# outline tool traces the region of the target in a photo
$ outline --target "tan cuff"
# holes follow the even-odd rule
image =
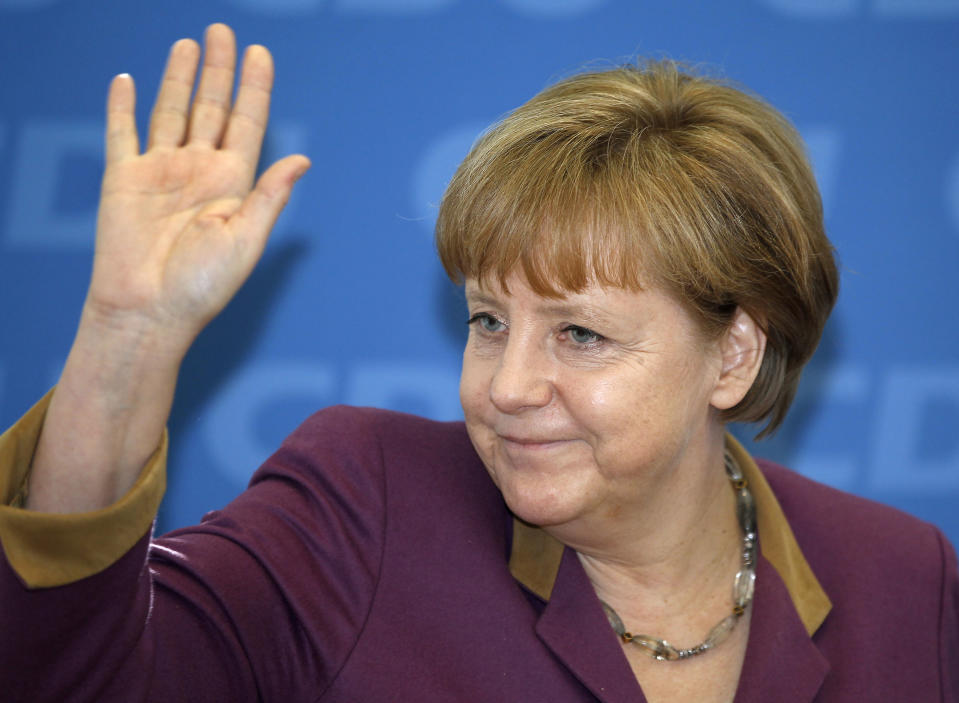
[[[28,474],[52,392],[46,395],[12,427],[0,436],[0,541],[8,563],[29,588],[58,586],[82,579],[106,569],[134,546],[151,527],[165,489],[165,471],[168,437],[166,431],[158,448],[150,458],[133,487],[116,503],[106,508],[88,513],[66,514],[40,513],[19,508],[25,496]]]

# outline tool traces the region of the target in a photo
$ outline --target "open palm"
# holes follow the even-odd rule
[[[289,196],[293,184],[310,164],[304,156],[289,156],[271,166],[253,186],[254,176],[267,120],[273,75],[272,59],[265,48],[253,45],[245,54],[235,105],[231,104],[236,56],[234,33],[224,25],[212,25],[207,32],[204,65],[191,107],[191,95],[200,55],[198,44],[184,39],[173,46],[151,119],[147,149],[141,153],[134,120],[134,86],[129,76],[118,76],[111,86],[108,102],[106,166],[100,206],[94,270],[86,305],[89,312],[126,324],[148,325],[181,338],[186,345],[229,300],[243,282],[261,254],[272,225]]]

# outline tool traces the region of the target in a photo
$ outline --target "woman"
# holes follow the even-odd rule
[[[274,164],[250,189],[267,116],[272,67],[263,47],[247,49],[235,105],[230,106],[235,48],[229,28],[213,25],[193,107],[189,102],[200,49],[189,40],[174,44],[142,155],[137,142],[130,77],[115,78],[108,101],[107,157],[93,276],[76,339],[57,389],[3,438],[2,579],[2,689],[32,700],[661,700],[720,701],[957,700],[959,583],[954,552],[936,529],[895,511],[819,486],[766,462],[759,466],[723,430],[729,420],[781,422],[836,296],[837,277],[814,183],[795,132],[772,108],[736,90],[656,64],[576,77],[546,90],[489,132],[461,165],[443,201],[436,232],[440,255],[451,276],[465,281],[470,329],[460,386],[466,426],[377,411],[333,407],[310,418],[258,472],[243,496],[199,525],[150,542],[150,530],[163,487],[164,427],[181,361],[192,340],[245,280],[307,159],[293,155]]]

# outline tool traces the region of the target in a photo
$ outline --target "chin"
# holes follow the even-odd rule
[[[540,526],[550,526],[570,522],[587,512],[590,493],[595,490],[589,464],[589,455],[583,456],[583,445],[578,442],[563,442],[544,447],[519,447],[508,445],[495,436],[492,440],[474,446],[481,447],[479,454],[493,482],[499,490],[511,512],[523,521]]]
[[[536,485],[539,481],[508,480],[502,483],[494,479],[509,509],[517,517],[527,523],[543,527],[553,526],[571,522],[584,513],[584,507],[581,501],[556,490],[556,486]]]

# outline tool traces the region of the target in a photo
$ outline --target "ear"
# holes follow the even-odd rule
[[[766,334],[754,318],[741,308],[737,307],[730,324],[719,341],[722,363],[721,373],[711,396],[711,405],[717,409],[724,410],[731,408],[741,401],[751,387],[760,369],[766,347]]]

